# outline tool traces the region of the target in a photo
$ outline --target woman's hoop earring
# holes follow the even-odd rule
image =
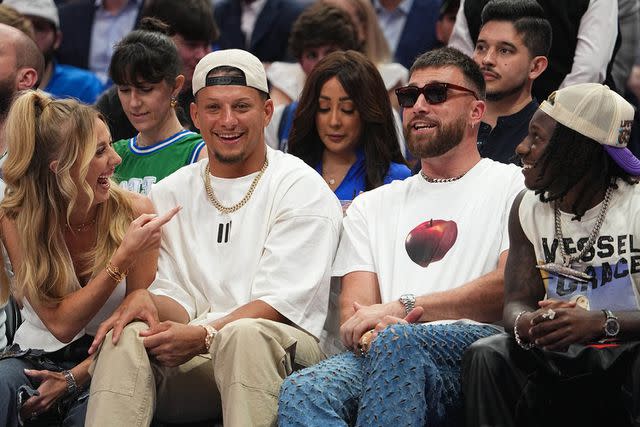
[[[171,109],[172,108],[176,108],[177,102],[177,101],[176,97],[171,97],[170,102]]]

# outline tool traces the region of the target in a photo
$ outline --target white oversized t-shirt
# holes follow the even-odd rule
[[[153,293],[170,297],[183,306],[194,323],[211,322],[254,300],[262,300],[299,327],[319,338],[327,313],[331,268],[338,242],[342,217],[341,207],[336,197],[318,174],[298,158],[267,147],[269,165],[248,202],[242,208],[230,214],[221,214],[208,200],[203,181],[203,174],[208,160],[184,167],[154,186],[150,195],[159,215],[178,204],[184,208],[164,226],[156,279],[150,289]],[[218,200],[225,206],[232,206],[243,198],[257,173],[235,179],[211,178],[211,185]]]
[[[511,205],[515,197],[524,187],[520,168],[483,158],[459,180],[446,183],[429,183],[419,174],[402,181],[397,181],[360,195],[352,203],[343,222],[343,232],[333,268],[333,276],[341,276],[354,271],[376,272],[380,290],[382,304],[395,300],[405,293],[421,295],[453,289],[496,269],[500,254],[508,248],[508,218]]]

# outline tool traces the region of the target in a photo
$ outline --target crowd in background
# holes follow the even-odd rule
[[[111,420],[126,425],[133,419],[174,423],[222,417],[230,425],[257,424],[326,425],[459,425],[464,410],[468,423],[517,425],[508,409],[520,404],[508,399],[490,408],[479,405],[488,376],[504,378],[503,387],[524,388],[522,376],[533,362],[519,358],[517,351],[533,347],[562,351],[597,337],[591,330],[562,347],[534,327],[579,306],[580,301],[537,289],[535,262],[544,255],[549,267],[558,249],[564,268],[589,256],[605,258],[602,237],[628,234],[629,252],[634,252],[634,220],[625,225],[618,212],[636,212],[633,185],[640,148],[637,107],[640,99],[640,0],[5,0],[0,2],[0,217],[5,272],[0,277],[0,351],[0,374],[10,386],[0,394],[8,425],[84,425],[99,425],[106,413],[129,404],[109,394],[125,385],[110,370],[131,368],[112,346],[97,347],[110,325],[133,352],[140,349],[131,337],[145,334],[134,318],[150,325],[149,341],[165,321],[202,324],[206,349],[194,358],[163,360],[166,342],[148,347],[150,380],[131,405],[150,406],[149,413],[120,413]],[[235,371],[205,376],[222,405],[202,410],[203,401],[185,392],[169,365],[199,373],[209,352],[217,367],[234,364],[233,346],[262,342],[234,323],[243,317],[265,319],[255,327],[276,344],[255,347],[269,386],[259,391],[235,390],[244,377]],[[250,154],[217,152],[212,140],[230,144],[245,137],[257,141]],[[258,245],[226,254],[204,247],[208,241],[226,244],[233,238]],[[619,321],[610,310],[631,311],[639,309],[609,296],[595,310]],[[527,208],[555,232],[555,246],[536,247],[541,232]],[[509,245],[528,248],[512,255],[534,263],[520,271],[506,262]],[[197,266],[200,257],[225,257],[225,267]],[[416,249],[431,232],[441,239],[433,249]],[[525,278],[530,294],[518,295],[514,270]],[[550,141],[569,139],[576,151],[558,151]],[[543,273],[575,278],[575,272],[542,267]],[[574,248],[562,238],[561,223],[576,236]],[[245,97],[221,90],[238,86],[257,93]],[[584,215],[597,228],[571,228]],[[251,219],[237,213],[248,203],[256,203]],[[568,218],[540,207],[560,203]],[[543,155],[535,152],[538,139],[553,147]],[[635,342],[623,351],[637,354],[635,332],[622,338]],[[215,292],[203,285],[209,276],[222,285]],[[299,353],[282,343],[285,336],[295,338]],[[228,401],[261,402],[231,409]],[[417,332],[410,323],[437,322]],[[501,319],[514,337],[498,334]],[[230,286],[236,275],[250,290]],[[174,405],[189,408],[187,416],[172,412]],[[214,205],[216,220],[200,213]],[[541,198],[521,197],[525,186]],[[524,333],[518,326],[523,319],[533,326]],[[619,137],[603,136],[587,122]],[[565,170],[562,177],[549,176],[554,167]],[[270,365],[274,346],[283,354]],[[624,297],[636,300],[637,284]],[[633,154],[614,154],[615,144]],[[456,242],[447,263],[438,263]],[[640,265],[629,256],[628,272]],[[620,267],[613,266],[612,277],[621,278]],[[175,329],[197,341],[197,333]],[[586,138],[594,151],[579,148]],[[595,106],[586,111],[576,98]],[[170,288],[187,282],[187,291]],[[399,383],[416,374],[413,384]],[[232,261],[246,256],[246,266]],[[289,244],[301,236],[300,248]],[[470,399],[463,403],[461,386]]]

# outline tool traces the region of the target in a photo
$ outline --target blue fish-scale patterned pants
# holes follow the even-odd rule
[[[348,352],[331,357],[314,366],[294,373],[285,380],[281,388],[279,407],[279,423],[281,427],[296,426],[389,426],[393,427],[412,426],[456,426],[461,424],[462,404],[460,393],[460,377],[462,356],[469,345],[479,339],[497,333],[497,329],[487,325],[444,324],[440,325],[421,324],[399,325],[390,326],[378,336],[365,357],[360,357]]]

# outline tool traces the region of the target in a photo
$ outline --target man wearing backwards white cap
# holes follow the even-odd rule
[[[184,422],[223,417],[225,426],[276,425],[277,395],[283,378],[295,369],[319,362],[324,356],[316,342],[325,320],[328,303],[330,270],[338,241],[342,215],[340,205],[319,175],[296,158],[265,146],[264,132],[273,112],[264,69],[258,58],[242,50],[224,50],[208,54],[196,66],[192,85],[195,99],[190,112],[207,145],[209,159],[181,169],[155,186],[150,195],[159,213],[177,205],[184,206],[173,227],[164,229],[157,278],[148,290],[132,293],[100,328],[90,352],[96,352],[86,424],[93,426],[149,425],[153,417],[166,422]]]
[[[640,189],[634,177],[640,175],[640,161],[626,148],[634,115],[634,108],[615,92],[603,85],[590,83],[567,87],[553,93],[542,103],[530,122],[528,136],[516,149],[522,159],[527,191],[516,198],[511,212],[509,233],[511,242],[505,273],[504,324],[509,333],[480,340],[471,346],[465,355],[463,380],[468,426],[576,425],[630,425],[639,420],[640,360]],[[608,345],[591,345],[605,339]]]

